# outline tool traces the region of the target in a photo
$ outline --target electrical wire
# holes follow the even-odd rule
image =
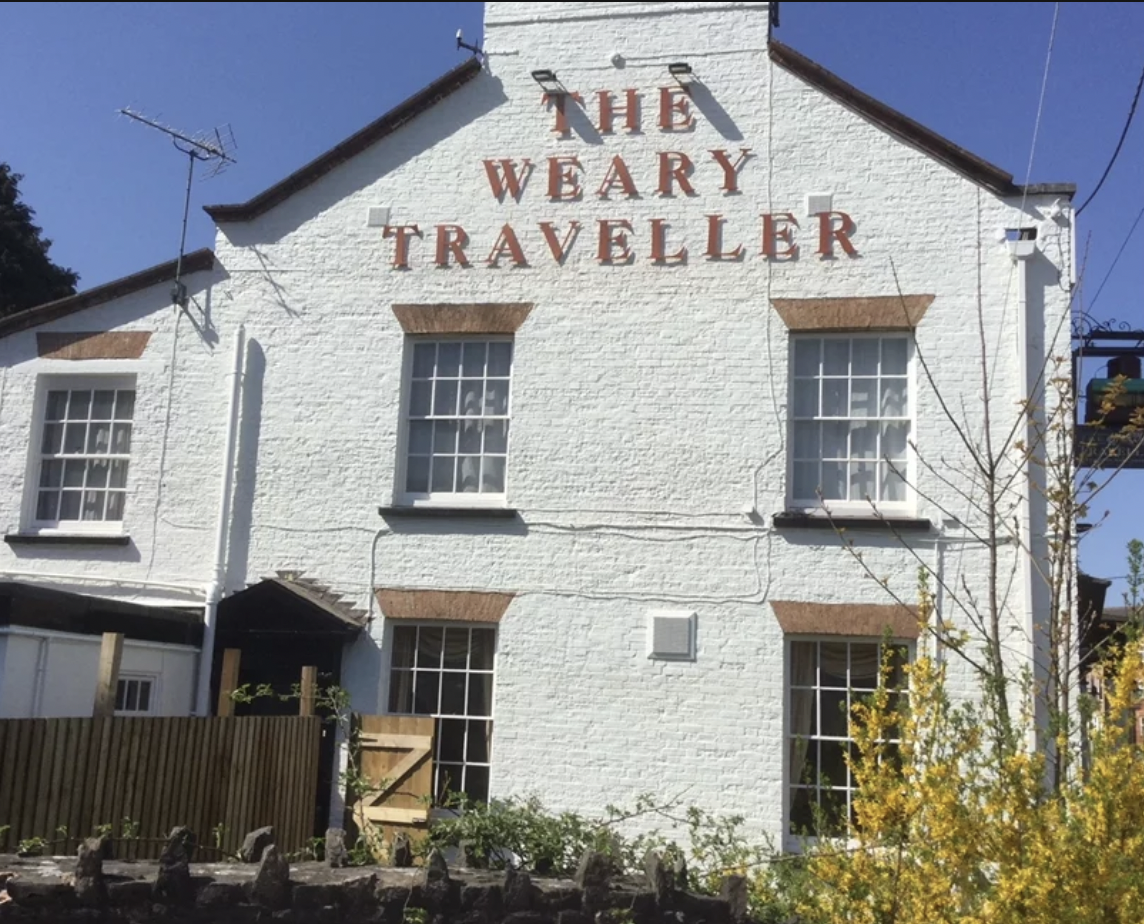
[[[1109,175],[1121,151],[1133,120],[1141,94],[1144,89],[1144,68],[1141,73],[1123,130],[1110,160],[1094,189],[1080,206],[1076,210],[1075,215],[1079,216],[1098,193]]]

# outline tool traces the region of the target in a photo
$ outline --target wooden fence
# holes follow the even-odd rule
[[[38,837],[50,842],[51,853],[73,853],[80,838],[92,835],[99,826],[113,825],[115,856],[125,859],[158,857],[165,837],[174,826],[185,825],[197,835],[203,860],[215,859],[219,851],[236,852],[247,831],[273,824],[278,846],[287,853],[301,849],[314,833],[319,764],[320,717],[133,717],[0,720],[0,852],[13,852],[21,841]]]

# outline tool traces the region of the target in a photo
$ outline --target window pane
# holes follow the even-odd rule
[[[891,669],[889,680],[890,689],[906,689],[905,665],[909,662],[909,652],[905,646],[892,646],[889,657]]]
[[[820,435],[821,425],[814,422],[797,422],[794,426],[794,441],[793,450],[795,459],[810,460],[818,460],[820,456]]]
[[[814,813],[813,809],[815,790],[802,787],[791,789],[791,795],[789,829],[791,834],[798,835],[812,836],[814,832]]]
[[[491,723],[483,721],[469,721],[468,726],[468,733],[466,757],[467,761],[478,763],[488,763],[490,759],[490,739]]]
[[[39,493],[37,501],[36,517],[37,521],[56,521],[58,512],[59,493],[55,491],[43,491]]]
[[[852,643],[850,647],[850,682],[852,687],[856,689],[873,689],[877,684],[880,667],[879,654],[879,648],[878,644]]]
[[[59,517],[60,521],[76,521],[80,519],[80,512],[82,492],[78,491],[63,491],[61,498],[61,503]]]
[[[852,343],[852,374],[856,376],[873,376],[878,374],[879,344],[878,339],[862,338],[856,338]]]
[[[431,421],[420,420],[410,422],[409,433],[409,453],[415,455],[429,455],[432,451],[433,429],[434,425]]]
[[[92,460],[87,463],[87,488],[106,488],[109,472],[109,462],[106,460]]]
[[[117,682],[116,691],[115,710],[120,711],[124,709],[126,700],[127,681],[120,678]]]
[[[822,384],[822,417],[847,417],[849,412],[848,381],[844,379],[823,379]]]
[[[491,716],[493,678],[493,674],[470,674],[468,680],[468,691],[467,712],[468,716]]]
[[[440,712],[444,715],[465,715],[466,709],[466,675],[462,672],[449,671],[442,674]]]
[[[62,424],[47,424],[44,428],[43,437],[41,445],[41,452],[45,454],[58,454],[61,450],[64,427]]]
[[[466,768],[464,791],[474,801],[484,802],[488,800],[489,784],[489,770],[485,767],[470,766]]]
[[[456,471],[456,493],[474,493],[478,491],[480,486],[480,456],[463,456],[458,459]]]
[[[140,684],[138,708],[140,712],[148,712],[150,708],[152,685],[151,681],[141,681]]]
[[[446,628],[444,638],[444,669],[464,670],[467,666],[469,642],[469,630],[465,628]]]
[[[448,456],[446,457],[435,457],[433,461],[431,490],[435,492],[450,493],[454,490],[454,479],[455,457]]]
[[[845,376],[849,374],[849,361],[850,341],[843,339],[828,339],[824,341],[823,360],[823,374],[827,376],[834,376],[838,375]]]
[[[821,724],[822,729],[821,734],[830,737],[848,737],[847,694],[845,690],[823,690],[820,694]]]
[[[444,801],[450,792],[461,792],[464,770],[462,765],[439,763],[436,771],[437,779],[437,786],[436,797],[438,801]]]
[[[508,414],[509,380],[493,380],[486,383],[485,404],[484,415],[489,416],[504,416]]]
[[[105,515],[105,520],[110,521],[121,521],[123,516],[125,497],[125,493],[121,491],[112,491],[107,493],[107,505]]]
[[[484,399],[484,382],[480,380],[463,380],[461,384],[461,392],[460,415],[465,416],[479,416],[483,413]]]
[[[436,345],[432,343],[420,342],[414,345],[412,374],[414,378],[428,379],[432,377],[434,371],[435,361]]]
[[[111,423],[91,423],[88,430],[87,454],[107,454],[110,448],[111,428]]]
[[[832,687],[845,689],[847,685],[846,673],[848,656],[847,643],[843,642],[824,642],[820,644],[819,685],[823,687]]]
[[[849,499],[853,501],[877,500],[877,464],[873,462],[855,462],[850,464],[850,490]]]
[[[512,342],[494,342],[489,344],[488,351],[488,360],[487,377],[509,377],[511,370]]]
[[[458,377],[460,369],[461,344],[458,342],[438,343],[438,349],[436,375],[440,377]]]
[[[487,421],[483,423],[484,441],[484,453],[507,453],[507,443],[509,422],[505,420],[498,421]]]
[[[874,460],[877,456],[877,443],[879,430],[877,423],[856,423],[850,425],[850,457],[856,459],[867,459]]]
[[[800,462],[793,463],[793,497],[798,500],[812,500],[818,497],[818,480],[819,464],[815,462]]]
[[[64,463],[59,460],[44,460],[41,465],[40,482],[40,487],[59,487],[62,480]]]
[[[848,816],[847,801],[847,791],[839,791],[821,790],[820,794],[821,818],[821,834],[829,836],[838,836],[845,832],[846,820]]]
[[[120,420],[129,421],[133,419],[135,400],[135,392],[130,390],[121,390],[116,393],[116,402],[115,419]]]
[[[438,713],[439,701],[439,683],[440,673],[433,671],[415,671],[415,691],[413,707],[413,712],[420,715],[434,715]]]
[[[389,712],[400,714],[408,714],[413,712],[413,683],[414,675],[412,671],[392,671],[390,681]]]
[[[67,417],[70,420],[86,420],[89,416],[91,397],[91,391],[72,391]]]
[[[87,466],[86,462],[82,460],[69,460],[64,463],[64,478],[63,483],[65,487],[82,487],[84,483],[84,479]]]
[[[110,421],[114,415],[115,392],[108,390],[94,391],[91,416],[93,420],[106,421]]]
[[[494,665],[495,635],[495,630],[473,628],[471,632],[471,656],[470,667],[474,670],[492,670]]]
[[[411,384],[409,412],[410,417],[426,417],[431,413],[432,381],[416,381]]]
[[[66,454],[80,454],[84,452],[86,441],[86,424],[82,423],[71,423],[66,425],[65,430],[63,452]]]
[[[126,684],[126,695],[123,709],[126,711],[135,711],[138,707],[138,681],[132,680],[128,680]]]
[[[439,627],[427,627],[421,626],[418,631],[417,662],[417,668],[440,669],[442,656],[443,642],[443,629]]]
[[[457,416],[458,381],[450,380],[437,380],[435,383],[433,413],[437,416]]]
[[[505,489],[505,459],[501,457],[486,457],[483,464],[481,491],[485,493],[503,493]]]
[[[909,425],[908,421],[898,423],[885,423],[881,424],[882,436],[881,457],[893,460],[904,460],[907,454]]]
[[[815,706],[816,692],[810,689],[793,689],[791,693],[791,720],[790,735],[799,739],[818,734],[817,710]]]
[[[794,375],[799,376],[817,376],[819,372],[819,365],[821,341],[817,339],[796,339],[794,343]]]
[[[794,391],[794,414],[796,418],[812,418],[818,416],[818,398],[819,382],[815,379],[808,380],[796,380],[793,385]]]
[[[881,493],[881,500],[891,502],[903,502],[907,499],[906,484],[904,478],[903,463],[884,463],[880,463],[881,479],[880,487]]]
[[[45,412],[45,419],[49,421],[57,421],[65,419],[68,393],[65,391],[57,391],[53,390],[48,393]]]
[[[429,482],[430,460],[429,456],[412,456],[408,459],[406,475],[406,492],[420,494],[429,492]]]
[[[112,441],[111,452],[115,454],[129,454],[131,448],[132,430],[132,424],[128,423],[116,423],[114,427]]]
[[[824,459],[846,459],[848,455],[848,446],[850,425],[844,421],[832,421],[821,424],[822,430],[822,454]]]
[[[851,385],[851,403],[850,407],[851,415],[855,417],[877,417],[877,379],[869,378],[854,378]]]
[[[109,486],[113,488],[124,488],[126,484],[128,468],[128,460],[114,460],[110,462],[109,471]]]
[[[908,409],[905,379],[883,379],[881,385],[881,416],[886,417],[901,417],[907,415]]]
[[[417,631],[416,627],[410,626],[398,626],[393,629],[393,648],[391,666],[395,668],[412,668],[414,664],[414,659]]]
[[[467,342],[463,346],[462,374],[467,377],[482,377],[484,373],[486,343]]]
[[[83,511],[82,518],[86,521],[98,521],[104,519],[104,505],[107,494],[103,491],[85,491],[84,496]]]
[[[822,466],[821,485],[823,497],[828,500],[844,500],[847,496],[847,467],[845,463],[837,462],[824,462]]]
[[[907,370],[908,344],[906,338],[889,338],[882,341],[882,366],[881,371],[883,375],[898,375],[905,374]]]
[[[820,785],[840,787],[847,786],[849,778],[845,757],[848,747],[847,742],[823,740],[820,744],[820,756],[819,775]]]
[[[462,421],[459,427],[459,453],[464,454],[480,454],[482,446],[482,424],[475,420]]]
[[[465,746],[465,732],[466,724],[464,720],[452,719],[442,719],[437,724],[440,739],[438,743],[438,760],[450,763],[459,763],[464,760]]]
[[[434,433],[434,451],[435,455],[448,454],[456,454],[457,448],[458,426],[456,420],[452,421],[438,421],[433,423]]]

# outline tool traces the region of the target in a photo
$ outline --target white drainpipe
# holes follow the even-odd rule
[[[238,433],[240,403],[244,365],[245,341],[245,327],[240,324],[235,335],[233,365],[231,374],[226,437],[223,460],[212,578],[206,589],[203,638],[200,655],[194,714],[205,717],[210,714],[210,690],[218,606],[225,590],[227,541],[230,522],[230,498]]]

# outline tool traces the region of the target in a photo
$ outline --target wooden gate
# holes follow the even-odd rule
[[[375,788],[361,796],[353,807],[353,819],[362,833],[379,828],[384,845],[389,845],[397,831],[405,831],[412,841],[416,841],[428,827],[433,790],[433,755],[435,719],[428,717],[382,716],[358,716],[358,735],[360,770],[363,777],[372,782]]]

